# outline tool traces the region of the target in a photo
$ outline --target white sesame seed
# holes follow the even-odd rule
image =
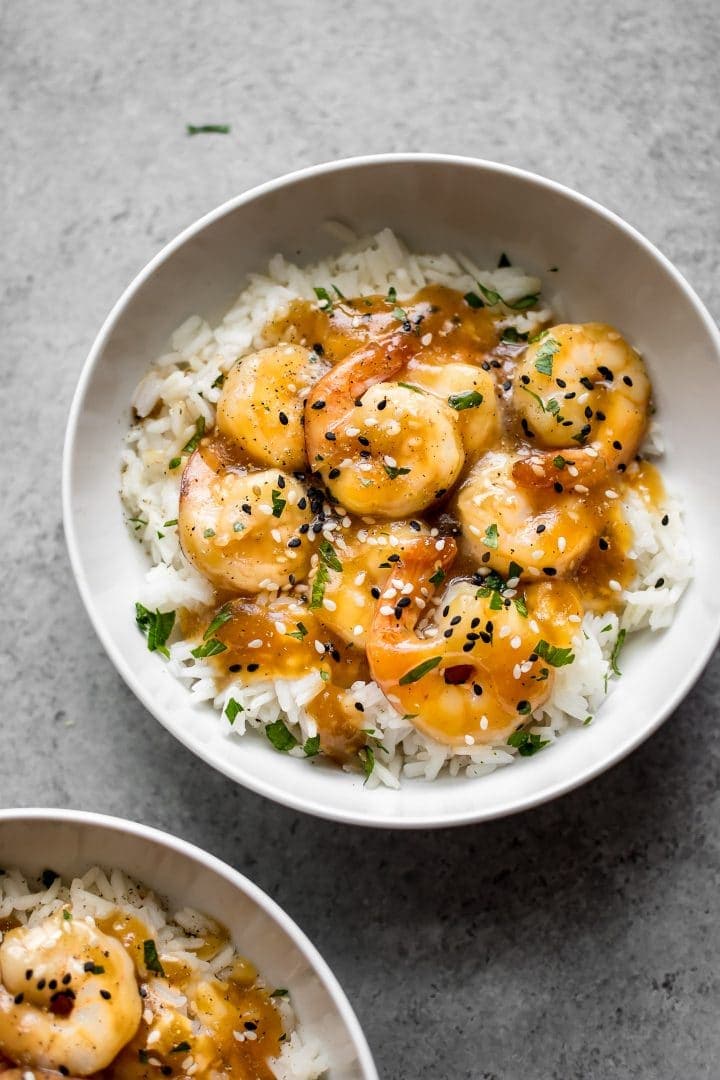
[[[372,470],[372,463],[367,461],[363,461],[358,463],[357,467],[360,471],[367,472]]]
[[[372,427],[378,425],[378,418],[370,416],[365,419],[365,427]]]
[[[475,740],[473,736],[467,733],[464,737],[465,744],[470,746],[475,744]]]
[[[401,587],[400,591],[402,595],[408,595],[412,593],[414,589],[414,586],[412,582],[407,582]]]
[[[366,571],[362,570],[356,576],[353,583],[357,586],[361,586],[364,582],[366,578]]]
[[[567,470],[570,476],[574,478],[579,475],[579,471],[576,466],[572,465],[568,465]]]
[[[538,624],[535,619],[529,619],[529,626],[531,630],[532,630],[534,634],[540,634],[540,629]]]
[[[358,540],[362,543],[367,542],[368,538],[368,532],[364,529],[360,529],[357,534]]]
[[[360,431],[360,429],[356,427],[352,426],[347,428],[345,433],[349,437],[354,437],[358,435]]]
[[[522,673],[525,674],[530,671],[533,665],[532,661],[527,660],[523,662],[520,666]]]
[[[544,553],[542,549],[535,549],[532,553],[532,558],[535,560],[539,560],[543,558]]]
[[[502,639],[510,635],[512,629],[507,625],[503,625],[500,629],[498,633],[498,637]]]
[[[588,401],[589,394],[587,391],[577,397],[578,404],[584,404]]]
[[[360,636],[363,632],[364,628],[363,628],[362,624],[356,624],[353,629],[354,636]]]
[[[619,497],[617,492],[611,489],[607,489],[605,492],[605,496],[610,499],[615,499]]]
[[[276,631],[280,634],[285,634],[287,629],[285,623],[281,621],[276,621],[274,624]]]
[[[276,543],[280,543],[282,540],[282,535],[279,529],[275,528],[271,530],[271,537]]]
[[[441,538],[441,539],[437,540],[435,544],[435,549],[439,552],[443,551],[445,546],[445,540]]]
[[[400,434],[401,430],[402,430],[401,426],[397,420],[391,419],[386,422],[384,426],[384,430],[388,435],[393,436]]]
[[[387,616],[394,614],[394,608],[389,605],[383,605],[380,609],[380,614]]]
[[[399,578],[391,578],[391,584],[394,588],[398,590],[402,590],[403,586],[403,581]]]
[[[489,724],[488,718],[484,714],[480,720],[480,725],[479,725],[482,730],[486,730],[488,728]]]
[[[390,600],[395,598],[397,594],[397,590],[391,586],[382,594],[382,598]]]
[[[247,647],[251,649],[256,649],[262,647],[263,643],[262,639],[254,639],[249,642]]]
[[[317,639],[314,641],[314,645],[316,652],[320,655],[324,655],[325,651],[325,647],[323,643]]]
[[[592,458],[598,458],[598,452],[593,446],[587,446],[583,449],[586,455]]]
[[[422,336],[421,340],[421,344],[425,347],[431,344],[432,338],[432,333],[429,332]]]
[[[468,527],[468,531],[473,535],[480,538],[481,530],[475,525],[471,523]]]
[[[239,1042],[245,1042],[245,1033],[241,1032],[237,1030],[233,1030],[233,1035],[234,1039]]]
[[[383,459],[384,462],[388,467],[393,468],[397,467],[397,463],[396,459],[389,455],[385,455]]]
[[[323,606],[326,610],[331,611],[335,611],[337,607],[336,602],[329,598],[323,598]]]
[[[146,1047],[150,1047],[156,1043],[161,1040],[161,1033],[157,1028],[148,1034],[146,1041]]]
[[[257,507],[260,513],[264,514],[264,515],[268,516],[272,515],[272,508],[269,504],[260,503]]]
[[[438,635],[439,631],[438,627],[434,626],[428,626],[425,631],[425,637],[435,637]]]
[[[618,581],[614,579],[610,579],[608,583],[610,589],[616,592],[622,592],[622,587]]]
[[[399,546],[399,541],[397,537],[392,533],[389,537],[390,546],[395,547]]]
[[[563,536],[559,536],[557,542],[558,551],[561,553],[565,552],[567,545],[567,539]]]
[[[519,577],[515,576],[508,579],[507,583],[508,589],[513,590],[518,586],[519,582]]]
[[[518,681],[521,677],[522,673],[520,664],[515,664],[513,668],[513,678]]]
[[[572,614],[568,616],[568,621],[575,624],[579,624],[582,620],[580,616],[576,614]]]
[[[518,635],[516,635],[511,638],[510,643],[511,648],[516,650],[520,648],[522,644],[522,638]]]
[[[573,486],[576,493],[583,494],[587,493],[589,491],[588,487],[582,484],[577,484]]]
[[[414,599],[417,607],[421,610],[425,608],[426,604],[425,600],[420,597],[416,596]]]

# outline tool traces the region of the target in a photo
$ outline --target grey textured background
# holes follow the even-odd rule
[[[678,712],[646,746],[588,788],[522,817],[435,835],[362,832],[296,815],[244,792],[196,761],[149,717],[122,684],[93,635],[71,579],[60,522],[60,454],[66,414],[82,362],[102,319],[129,279],[175,233],[204,211],[257,182],[311,162],[358,153],[409,149],[463,152],[534,169],[577,188],[619,212],[659,245],[689,278],[716,317],[720,314],[718,176],[720,18],[714,0],[618,2],[507,0],[505,4],[349,2],[185,2],[9,0],[3,24],[2,277],[3,514],[1,803],[80,807],[123,815],[178,832],[244,870],[281,902],[325,953],[356,1007],[384,1077],[504,1080],[717,1077],[720,1072],[719,745],[713,734],[720,694],[718,656]],[[185,122],[231,122],[230,136],[185,137]]]

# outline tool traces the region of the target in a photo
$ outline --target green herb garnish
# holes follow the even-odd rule
[[[386,297],[386,303],[395,305],[397,298],[397,292],[395,286],[391,285],[388,290]]]
[[[205,432],[205,419],[203,415],[197,418],[195,425],[195,432],[182,449],[182,453],[192,453],[197,447]]]
[[[399,685],[407,685],[416,682],[433,669],[441,662],[443,656],[436,656],[424,661],[403,675],[399,680]]]
[[[338,572],[342,572],[342,566],[332,545],[329,541],[325,540],[321,543],[319,550],[320,557],[325,565]]]
[[[284,997],[289,995],[289,991],[285,988],[279,988],[272,991],[269,996],[272,997]]]
[[[560,351],[560,345],[553,337],[547,337],[543,342],[536,354],[534,366],[539,373],[551,376],[553,369],[553,357]]]
[[[499,535],[497,523],[493,523],[486,528],[483,538],[483,541],[487,547],[494,549],[498,548]]]
[[[303,746],[303,750],[306,756],[310,757],[315,756],[320,753],[320,738],[319,734],[312,737],[307,738]]]
[[[516,748],[521,756],[531,756],[538,752],[544,747],[549,744],[549,740],[543,740],[540,735],[524,731],[518,731],[510,735],[506,743],[510,746]]]
[[[408,318],[407,313],[402,307],[396,306],[392,313],[394,318],[403,323],[408,322]]]
[[[394,480],[400,476],[409,474],[411,470],[407,467],[389,466],[384,463],[384,468],[389,478]]]
[[[442,583],[445,577],[445,573],[442,568],[438,568],[432,575],[429,579],[429,583],[436,586]]]
[[[561,455],[557,455],[553,460],[553,465],[559,470],[563,470],[568,463],[566,459]]]
[[[448,403],[455,411],[461,411],[479,406],[483,401],[483,395],[477,391],[473,390],[451,395],[448,398]]]
[[[170,460],[169,465],[169,469],[172,470],[176,469],[181,463],[181,457],[175,457]]]
[[[528,616],[528,611],[525,598],[524,596],[515,597],[513,601],[518,612],[522,617],[527,618]]]
[[[427,392],[425,390],[417,386],[404,382],[398,382],[399,386],[412,391],[419,394],[424,394]]]
[[[227,717],[230,724],[233,725],[237,717],[240,713],[244,711],[244,707],[238,702],[234,698],[230,698],[227,703],[225,710],[225,714]]]
[[[623,629],[619,631],[619,632],[610,657],[610,665],[613,672],[616,676],[621,676],[622,672],[618,669],[617,662],[624,643],[627,631]]]
[[[285,635],[296,639],[301,640],[308,634],[308,630],[302,622],[296,622],[297,630],[289,632]]]
[[[174,626],[176,615],[175,611],[162,613],[158,610],[152,612],[136,601],[136,622],[141,631],[146,634],[148,651],[157,651],[169,658],[169,651],[166,644]]]
[[[156,945],[153,939],[148,939],[143,942],[143,956],[146,969],[164,977],[165,973],[159,958]]]
[[[515,301],[511,302],[504,299],[499,292],[487,288],[479,282],[476,283],[488,305],[494,306],[501,303],[512,310],[523,311],[533,306],[539,298],[539,294],[529,294]]]
[[[171,1053],[188,1052],[191,1050],[191,1045],[186,1041],[184,1040],[179,1043],[173,1047],[172,1047],[170,1051]]]
[[[178,524],[178,519],[171,519],[164,522],[164,527],[166,528],[170,527],[175,526]]]
[[[528,342],[529,333],[520,333],[514,326],[509,326],[504,329],[500,339],[501,343],[512,344],[518,344]]]
[[[537,644],[533,651],[553,667],[560,667],[568,665],[574,662],[575,656],[570,648],[562,648],[554,646],[542,639]]]
[[[359,748],[358,755],[367,781],[373,771],[375,764],[375,757],[373,749],[369,746]]]
[[[191,655],[196,658],[207,658],[221,653],[227,650],[227,645],[223,642],[216,638],[212,637],[191,651]]]
[[[230,124],[208,124],[200,125],[186,124],[186,135],[193,136],[200,134],[228,134],[231,130]]]
[[[314,287],[314,292],[317,298],[320,302],[320,308],[324,311],[331,311],[333,307],[333,301],[330,295],[326,289],[322,287]]]
[[[475,292],[471,291],[464,295],[465,302],[473,309],[479,309],[485,307],[483,300]]]
[[[265,727],[265,733],[268,739],[276,750],[282,752],[286,752],[293,748],[297,744],[297,740],[287,727],[281,718],[279,717],[274,723],[270,724]]]
[[[281,497],[279,490],[274,489],[271,491],[272,511],[272,516],[278,518],[281,516],[286,504],[286,500]]]

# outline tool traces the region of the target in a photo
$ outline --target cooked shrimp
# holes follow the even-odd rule
[[[303,426],[304,402],[310,388],[327,370],[327,365],[314,352],[295,344],[280,344],[241,358],[226,377],[217,407],[217,424],[220,431],[241,446],[252,459],[262,465],[300,472],[305,466],[305,442]]]
[[[466,454],[472,458],[476,457],[491,445],[499,433],[500,421],[497,407],[495,382],[491,374],[478,365],[465,359],[465,354],[459,350],[455,350],[446,362],[429,363],[432,353],[423,351],[407,366],[407,383],[427,390],[454,408],[457,413],[462,441]]]
[[[549,329],[528,347],[515,375],[514,406],[524,424],[526,433],[532,433],[534,447],[565,449],[560,458],[578,469],[581,477],[592,483],[603,479],[596,456],[609,469],[624,468],[636,453],[646,430],[650,397],[650,383],[641,357],[613,327],[599,323],[557,325]],[[541,455],[536,450],[533,465],[528,472],[521,463],[515,475],[522,482],[553,484],[557,478],[553,463],[558,453]],[[595,452],[595,458],[584,451],[586,446]]]
[[[317,611],[318,618],[348,643],[364,648],[368,629],[373,617],[376,600],[381,594],[386,601],[398,594],[393,578],[393,567],[409,546],[414,546],[420,536],[429,534],[427,526],[419,522],[397,521],[369,527],[357,526],[339,533],[342,547],[338,544],[335,558],[329,564],[321,557],[318,563],[327,579],[324,587],[322,604]]]
[[[389,518],[406,516],[419,511],[441,498],[459,476],[465,458],[456,412],[447,403],[393,381],[419,346],[415,335],[401,333],[359,348],[316,383],[306,401],[305,426],[308,461],[341,505],[352,512]]]
[[[506,577],[530,580],[544,574],[549,577],[569,575],[582,559],[598,531],[598,518],[594,509],[585,503],[581,494],[572,489],[559,491],[542,487],[534,489],[519,485],[513,477],[514,458],[507,453],[491,451],[478,461],[460,490],[457,499],[457,514],[462,527],[462,548],[479,566],[486,565]]]
[[[310,545],[308,530],[312,517],[306,493],[301,483],[289,474],[275,470],[247,473],[226,466],[202,445],[190,458],[183,473],[178,518],[180,539],[185,556],[216,586],[246,593],[254,593],[283,586],[305,577],[310,565]]]
[[[397,711],[413,717],[415,726],[441,743],[456,746],[498,742],[516,731],[548,699],[555,677],[535,650],[541,640],[571,642],[575,623],[567,623],[569,613],[579,620],[579,602],[569,603],[562,589],[563,603],[556,605],[547,583],[530,587],[525,596],[526,611],[490,588],[479,588],[468,581],[453,582],[443,595],[437,619],[417,630],[423,611],[413,601],[428,596],[433,584],[448,569],[456,551],[452,539],[437,542],[425,539],[406,555],[396,574],[414,590],[408,595],[410,602],[400,610],[380,601],[369,633],[367,650],[371,673]]]
[[[142,1007],[133,964],[121,943],[97,929],[94,924],[78,919],[66,919],[61,911],[34,927],[19,927],[6,933],[0,946],[0,1050],[17,1063],[87,1076],[105,1068],[135,1034],[140,1024]]]

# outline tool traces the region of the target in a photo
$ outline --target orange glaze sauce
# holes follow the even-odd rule
[[[164,983],[169,989],[188,996],[190,1014],[198,1017],[211,1034],[195,1035],[189,1019],[176,1010],[165,1009],[158,1020],[157,1009],[149,1023],[144,1015],[137,1033],[106,1070],[99,1074],[106,1080],[155,1080],[159,1076],[185,1076],[182,1064],[190,1054],[198,1067],[193,1076],[199,1080],[215,1080],[221,1076],[241,1080],[272,1080],[273,1074],[267,1064],[268,1059],[278,1056],[284,1035],[282,1021],[268,992],[257,984],[257,970],[247,961],[239,957],[233,962],[231,976],[225,981],[214,978],[201,979],[180,961],[163,959]],[[157,976],[147,971],[144,961],[144,942],[153,936],[146,924],[136,917],[118,912],[97,921],[99,929],[121,942],[133,960],[141,984]],[[210,960],[229,942],[229,935],[220,925],[204,934],[206,944],[196,955]],[[235,1031],[252,1033],[255,1037],[238,1041]],[[153,1000],[150,992],[145,1001],[152,1007]],[[187,1044],[191,1049],[176,1049]]]
[[[476,364],[494,376],[497,408],[502,423],[494,448],[515,455],[532,447],[512,408],[514,360],[523,354],[524,343],[502,342],[501,315],[486,307],[471,307],[461,294],[440,285],[422,289],[409,301],[397,302],[378,296],[335,300],[331,310],[321,310],[316,302],[293,301],[284,313],[267,324],[264,334],[267,345],[290,341],[312,349],[334,365],[360,346],[404,326],[415,329],[419,338],[432,334],[431,342],[420,348],[413,359],[440,365],[455,360]],[[242,681],[279,676],[299,676],[316,667],[326,674],[327,686],[307,709],[317,723],[323,751],[342,761],[366,741],[363,716],[346,690],[354,680],[370,678],[362,647],[345,643],[322,623],[322,613],[308,610],[308,583],[299,581],[295,587],[263,607],[253,599],[217,594],[214,606],[199,615],[180,614],[182,633],[199,641],[217,610],[226,603],[231,616],[214,634],[227,650],[211,659],[223,681],[238,676]],[[605,484],[595,485],[581,499],[591,516],[598,538],[569,579],[586,610],[604,611],[622,608],[621,589],[633,579],[632,533],[619,508],[624,489],[633,488],[653,507],[661,507],[665,495],[657,470],[639,459],[609,478],[619,499],[607,498]],[[415,519],[423,528],[436,527],[451,534],[457,528],[451,513],[453,493],[459,490],[474,460],[469,454],[465,468],[452,491]],[[230,442],[211,434],[201,444],[202,454],[214,466],[243,470],[255,468]],[[477,562],[460,553],[445,580],[471,577],[479,568]],[[535,489],[528,494],[537,512],[553,504],[553,490]],[[364,522],[350,514],[349,531],[354,538]],[[371,612],[378,600],[367,581],[367,610]],[[316,639],[327,646],[322,658],[315,647]],[[556,637],[569,630],[558,626]],[[406,378],[413,377],[411,360]]]

